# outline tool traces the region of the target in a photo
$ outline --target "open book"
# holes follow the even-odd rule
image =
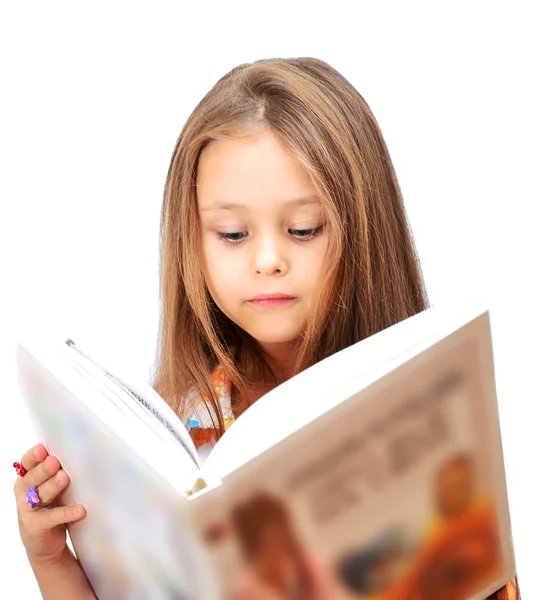
[[[223,599],[241,573],[248,568],[290,598],[299,598],[306,584],[305,559],[311,553],[323,556],[335,573],[343,599],[394,600],[483,599],[516,575],[497,404],[489,312],[431,308],[321,361],[261,398],[225,433],[203,465],[184,425],[150,386],[129,381],[85,356],[72,342],[47,345],[17,345],[17,362],[20,388],[38,436],[51,454],[56,455],[72,480],[60,502],[85,504],[88,517],[69,527],[71,543],[99,599]]]

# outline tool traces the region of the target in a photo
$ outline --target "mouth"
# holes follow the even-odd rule
[[[284,306],[293,302],[298,298],[285,294],[276,292],[276,293],[261,294],[249,300],[248,303],[249,303],[257,307],[269,307]]]

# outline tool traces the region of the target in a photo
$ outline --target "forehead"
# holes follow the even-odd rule
[[[198,164],[197,183],[197,195],[200,209],[217,206],[229,207],[234,204],[253,205],[260,203],[288,200],[296,203],[300,200],[312,200],[315,195],[315,189],[309,174],[273,133],[269,132],[239,139],[219,140],[211,142],[203,151]]]

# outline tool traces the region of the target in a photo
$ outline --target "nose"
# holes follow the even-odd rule
[[[263,236],[258,238],[252,249],[253,254],[252,261],[252,269],[254,274],[259,275],[283,275],[288,272],[289,262],[289,258],[283,241],[274,236]]]

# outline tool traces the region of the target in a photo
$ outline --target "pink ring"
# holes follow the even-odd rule
[[[25,495],[25,499],[27,503],[33,509],[38,508],[36,507],[44,506],[37,491],[35,486],[29,486],[29,490]]]

